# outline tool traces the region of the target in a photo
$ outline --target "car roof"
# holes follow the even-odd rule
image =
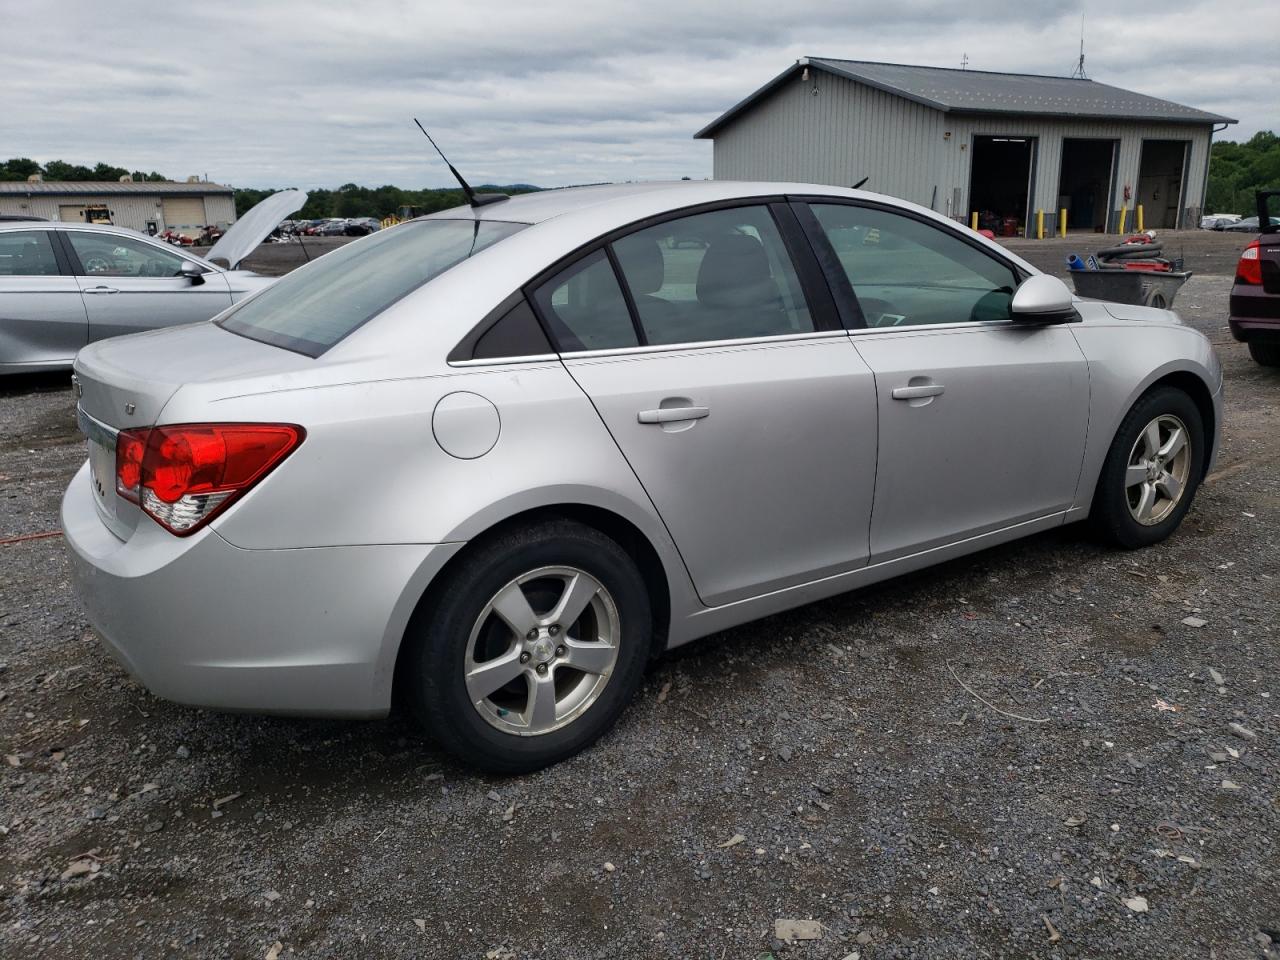
[[[656,208],[676,209],[705,202],[785,194],[849,196],[864,195],[841,187],[803,183],[700,180],[696,181],[660,181],[589,185],[550,189],[515,195],[506,200],[475,208],[461,206],[431,214],[426,218],[455,219],[461,214],[468,218],[535,224],[568,214],[581,212],[588,208],[626,204],[647,196]]]

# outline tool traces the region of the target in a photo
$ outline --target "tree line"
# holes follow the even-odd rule
[[[1266,188],[1280,189],[1280,137],[1270,131],[1261,131],[1244,143],[1229,141],[1214,142],[1211,153],[1208,190],[1205,205],[1205,213],[1235,213],[1251,217],[1256,211],[1255,192]]]
[[[459,188],[405,189],[391,185],[369,188],[348,182],[335,190],[320,188],[310,189],[307,203],[295,216],[300,219],[371,217],[382,219],[407,207],[413,208],[416,216],[464,204],[465,197]],[[130,175],[134,181],[167,182],[169,178],[158,172],[134,171],[100,162],[92,167],[55,160],[42,164],[28,158],[13,158],[0,163],[0,181],[23,181],[38,173],[47,181],[91,181],[118,182],[121,176]],[[241,216],[275,190],[246,188],[234,190],[237,217]],[[502,192],[510,194],[535,191],[540,188],[527,184],[504,185],[481,185],[474,188],[479,192]]]

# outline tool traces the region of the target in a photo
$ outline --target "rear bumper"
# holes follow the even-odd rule
[[[1232,290],[1229,303],[1229,328],[1235,340],[1246,342],[1252,340],[1280,340],[1280,294],[1267,293],[1262,286],[1243,286],[1237,283]]]
[[[172,701],[211,709],[324,716],[379,716],[388,712],[396,657],[408,618],[430,579],[461,544],[349,546],[278,550],[246,550],[232,545],[208,528],[187,539],[170,536],[157,525],[144,521],[126,543],[102,524],[93,502],[87,464],[73,479],[63,499],[61,519],[72,562],[74,586],[89,619],[112,654],[153,693]]]

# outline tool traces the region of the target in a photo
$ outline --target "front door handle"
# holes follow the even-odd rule
[[[709,408],[702,406],[683,406],[640,411],[637,416],[639,424],[660,424],[701,419],[709,416]]]
[[[891,392],[892,398],[896,400],[910,400],[935,397],[943,394],[945,390],[944,385],[931,383],[894,388]]]
[[[87,294],[114,294],[119,292],[118,289],[103,285],[87,288],[82,291]]]

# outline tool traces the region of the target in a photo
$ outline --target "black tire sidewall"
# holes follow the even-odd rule
[[[1185,392],[1174,387],[1158,387],[1141,397],[1125,417],[1113,441],[1099,479],[1093,512],[1095,524],[1108,539],[1125,548],[1138,548],[1163,541],[1175,531],[1190,508],[1202,477],[1206,447],[1203,417],[1195,403]],[[1125,480],[1130,452],[1144,428],[1155,418],[1165,414],[1177,416],[1188,429],[1192,460],[1183,496],[1171,514],[1158,524],[1144,525],[1135,520],[1129,510]]]
[[[589,746],[613,725],[639,686],[650,652],[652,628],[649,600],[643,578],[633,560],[617,543],[592,528],[575,523],[554,521],[506,534],[477,547],[435,590],[427,609],[411,625],[413,649],[406,686],[415,715],[448,751],[473,766],[499,773],[528,772],[561,760]],[[508,582],[538,567],[568,565],[587,571],[605,586],[617,607],[621,633],[618,658],[608,684],[593,705],[567,726],[547,734],[526,737],[505,733],[490,725],[469,702],[463,674],[467,641],[475,620],[486,603]]]

